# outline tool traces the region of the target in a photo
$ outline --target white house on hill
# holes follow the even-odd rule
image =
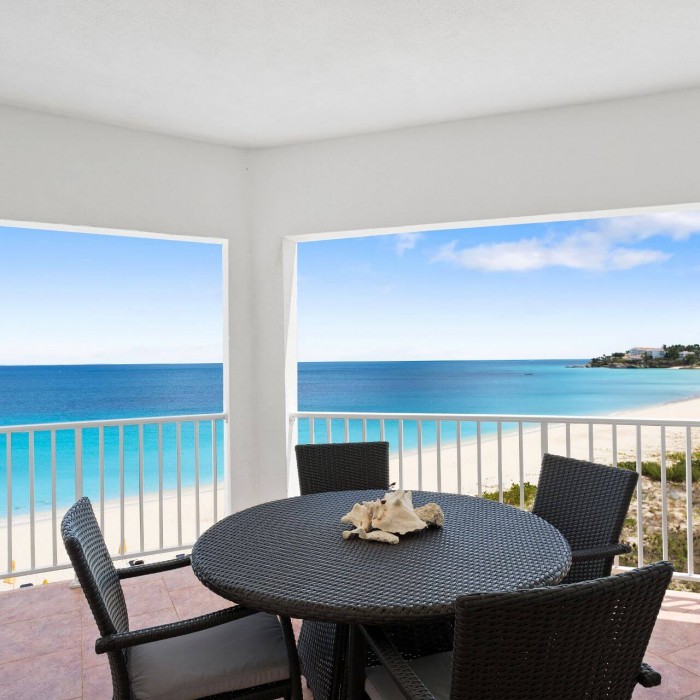
[[[646,356],[650,356],[652,359],[656,359],[664,357],[665,353],[664,349],[660,347],[633,347],[627,351],[626,356],[629,359],[642,359]]]

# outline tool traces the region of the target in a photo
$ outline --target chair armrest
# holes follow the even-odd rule
[[[661,674],[656,671],[649,665],[645,663],[642,663],[637,678],[637,682],[644,687],[648,688],[658,686],[661,684]]]
[[[254,610],[240,606],[236,606],[197,617],[168,624],[108,635],[97,639],[95,645],[95,651],[99,654],[119,650],[138,645],[180,636],[210,628],[236,620],[258,612]]]
[[[361,631],[372,650],[397,685],[404,696],[410,700],[435,700],[435,698],[404,659],[382,629],[378,627],[368,627],[360,626]]]
[[[624,543],[615,543],[592,548],[572,551],[572,562],[591,561],[609,558],[617,555],[629,553],[632,551],[631,547]]]
[[[146,564],[141,564],[124,568],[117,569],[120,580],[128,578],[166,571],[191,565],[191,558],[189,554],[181,558]]]

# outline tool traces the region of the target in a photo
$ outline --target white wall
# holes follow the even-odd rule
[[[296,392],[284,389],[295,384],[296,361],[292,338],[285,354],[289,296],[285,289],[291,269],[282,256],[282,241],[285,236],[459,222],[527,216],[622,210],[635,207],[700,203],[700,89],[650,97],[508,115],[253,152],[251,156],[252,190],[252,222],[257,346],[253,368],[260,414],[275,417],[266,424],[266,438],[261,445],[261,458],[266,465],[282,465],[285,442],[284,410],[294,406]]]
[[[253,389],[248,372],[253,350],[250,333],[252,300],[247,203],[246,153],[238,150],[0,106],[0,220],[16,221],[228,239],[227,251],[230,340],[228,394],[235,397],[229,410],[233,435],[229,450],[231,464],[249,466],[254,448],[251,441],[258,418],[247,410]],[[257,492],[255,470],[240,467],[235,475],[236,495],[245,500],[246,489]]]
[[[231,345],[229,350],[233,479],[232,502],[235,508],[286,494],[286,413],[296,402],[293,290],[294,248],[284,237],[527,216],[591,212],[700,202],[700,89],[652,97],[496,117],[247,153],[236,150],[0,107],[0,219],[147,231],[166,234],[215,236],[228,240]]]

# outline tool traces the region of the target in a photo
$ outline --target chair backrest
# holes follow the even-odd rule
[[[377,489],[389,489],[389,443],[383,441],[379,442],[312,444],[299,445],[295,447],[301,495],[305,495],[322,492],[346,490]]]
[[[660,562],[622,575],[542,589],[466,596],[457,601],[451,695],[452,700],[511,698],[540,700],[544,698],[631,698],[646,648],[667,587],[671,579],[673,568],[668,562]]]
[[[61,530],[65,547],[99,629],[101,636],[129,630],[126,604],[118,575],[108,551],[88,497],[82,497],[66,513],[62,521]]]
[[[543,458],[536,497],[532,512],[543,518],[553,525],[564,535],[572,550],[580,550],[618,542],[638,477],[636,472],[545,453]],[[590,562],[576,562],[564,582],[571,582],[609,575],[612,563],[610,559]]]

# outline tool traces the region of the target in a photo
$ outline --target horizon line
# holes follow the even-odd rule
[[[486,361],[497,362],[547,361],[582,360],[587,359],[580,357],[538,357],[536,358],[453,358],[445,359],[441,358],[429,359],[378,359],[374,360],[364,359],[318,360],[298,360],[296,364],[309,364],[370,363],[421,362],[482,362]],[[135,362],[95,363],[43,363],[21,364],[0,364],[0,369],[9,368],[55,367],[124,367],[147,366],[184,366],[223,365],[222,361],[214,362],[204,361],[202,362]]]

